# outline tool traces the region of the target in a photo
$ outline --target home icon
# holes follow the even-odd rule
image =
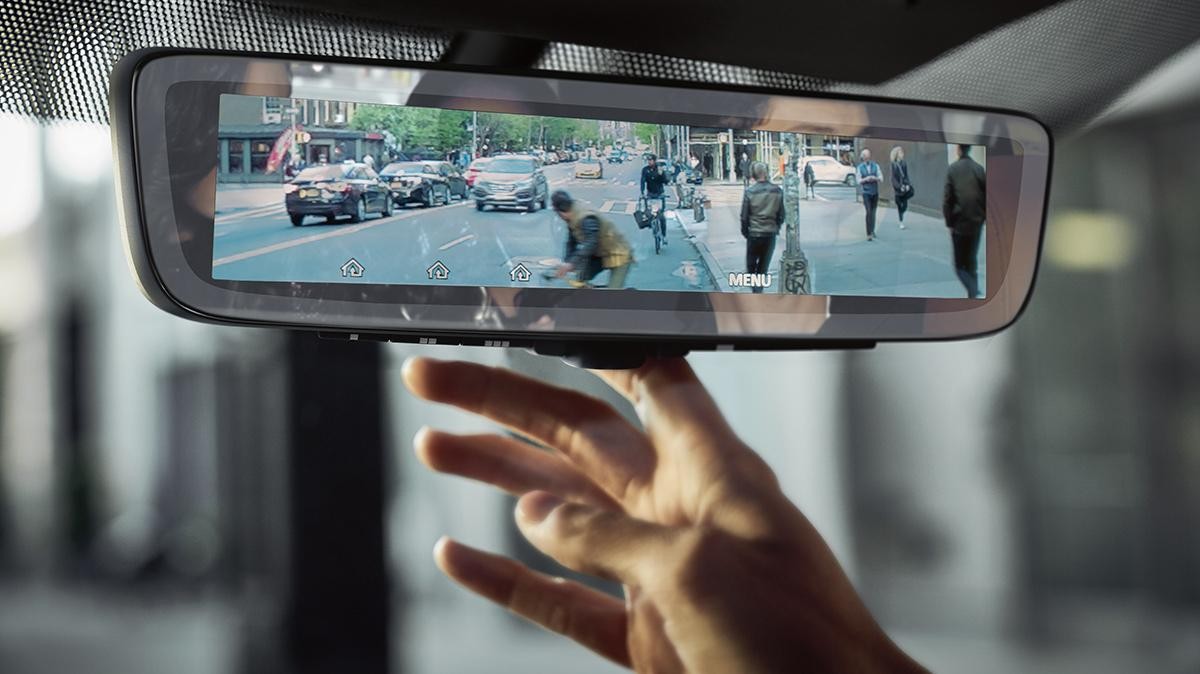
[[[531,273],[523,263],[519,263],[510,270],[510,279],[515,282],[528,282],[531,277]]]
[[[430,280],[446,280],[449,278],[450,270],[445,264],[438,260],[427,269],[427,275]]]
[[[365,271],[364,266],[355,259],[351,258],[340,267],[341,275],[343,277],[359,278],[363,276]]]

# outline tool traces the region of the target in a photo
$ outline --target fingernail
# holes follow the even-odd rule
[[[422,425],[416,432],[413,437],[412,441],[414,448],[420,447],[423,443],[424,438],[432,429],[427,425]]]
[[[433,555],[436,561],[442,558],[442,553],[445,548],[451,541],[450,537],[446,535],[442,535],[436,542],[433,548]]]
[[[533,492],[522,497],[518,503],[518,509],[522,517],[531,523],[541,523],[556,508],[563,504],[562,500],[548,492]]]
[[[401,368],[401,372],[402,378],[406,381],[408,380],[412,372],[413,367],[416,361],[417,361],[421,358],[417,356],[409,356],[404,361]]]

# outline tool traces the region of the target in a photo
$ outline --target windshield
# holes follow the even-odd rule
[[[318,166],[306,168],[296,176],[295,181],[311,181],[336,180],[342,177],[349,172],[350,168],[346,166]]]
[[[532,159],[512,157],[494,159],[487,167],[487,172],[498,173],[517,173],[522,174],[531,173],[534,169],[534,164]]]
[[[615,674],[629,669],[477,598],[438,569],[432,552],[443,533],[508,561],[491,577],[440,541],[438,564],[523,606],[542,606],[553,622],[623,660],[634,649],[671,672],[676,632],[637,643],[623,639],[626,622],[660,624],[642,586],[624,603],[621,584],[569,572],[528,543],[524,531],[595,566],[638,545],[631,537],[590,536],[561,510],[532,528],[510,494],[429,467],[498,476],[527,467],[507,491],[551,490],[569,501],[611,500],[574,457],[624,457],[650,474],[618,485],[633,494],[679,485],[677,468],[698,465],[722,419],[761,456],[762,479],[732,493],[782,489],[843,564],[882,628],[932,672],[1095,674],[1200,671],[1200,263],[1200,233],[1187,185],[1200,183],[1200,53],[1175,51],[1200,36],[1198,0],[992,3],[1041,9],[896,78],[880,70],[932,48],[936,34],[976,35],[983,3],[820,3],[777,3],[739,12],[696,1],[682,11],[575,5],[601,19],[560,20],[545,66],[688,78],[813,86],[788,63],[856,65],[879,84],[829,85],[879,96],[905,95],[1026,109],[1054,122],[1055,158],[1035,295],[1017,324],[1000,334],[955,343],[892,343],[852,351],[766,351],[694,352],[678,370],[696,372],[708,393],[635,372],[597,374],[522,348],[457,347],[475,335],[365,334],[351,342],[297,330],[221,326],[189,321],[149,306],[129,276],[103,82],[117,55],[154,44],[301,54],[437,59],[450,40],[387,21],[408,9],[391,3],[258,0],[247,13],[226,0],[21,0],[0,5],[8,57],[0,126],[11,161],[0,167],[9,194],[0,235],[0,671],[237,674],[266,671]],[[617,162],[579,170],[552,164],[533,172],[547,201],[526,214],[476,205],[474,188],[425,203],[370,203],[360,224],[352,206],[331,215],[310,211],[293,227],[285,194],[345,181],[344,157],[378,162],[459,152],[486,173],[486,152],[572,141],[531,114],[506,127],[491,113],[421,111],[417,130],[380,115],[383,139],[367,138],[350,113],[361,92],[337,88],[343,100],[318,111],[285,98],[240,109],[237,133],[188,136],[216,166],[163,166],[153,180],[205,176],[200,196],[178,206],[204,240],[206,282],[299,297],[309,284],[210,279],[213,272],[258,260],[282,269],[310,264],[323,241],[345,253],[319,271],[350,284],[341,303],[376,303],[379,277],[396,269],[425,283],[442,262],[450,277],[421,294],[437,299],[477,268],[510,285],[510,322],[539,315],[534,289],[563,304],[605,303],[612,292],[659,298],[641,289],[610,290],[607,268],[579,292],[553,277],[571,240],[550,196],[562,188],[629,241],[632,282],[704,283],[706,262],[745,269],[751,240],[741,233],[740,141],[717,118],[684,129],[678,145],[630,120],[576,139],[614,145]],[[954,235],[943,223],[944,176],[921,165],[955,156],[905,151],[913,195],[900,213],[886,143],[871,146],[881,170],[876,241],[866,242],[864,198],[835,134],[852,120],[838,120],[791,152],[768,136],[747,138],[748,162],[763,162],[786,199],[784,230],[757,254],[780,280],[807,270],[814,281],[927,289],[929,262],[954,275]],[[793,588],[769,572],[712,572],[704,550],[733,551],[725,537],[700,535],[657,581],[692,591],[738,584],[746,609],[710,638],[714,647],[733,643],[725,633],[752,621],[765,655],[827,630],[843,613],[780,614]],[[460,398],[491,410],[515,397],[524,408],[495,422],[416,398],[404,384],[411,356],[470,360],[564,389],[516,398],[499,377]],[[696,162],[695,209],[669,198],[663,251],[637,219],[642,149]],[[733,62],[759,52],[765,71],[603,49],[657,45],[624,32],[636,28]],[[466,3],[436,3],[413,17],[458,11],[461,23],[489,31],[551,3],[517,1],[488,15]],[[760,508],[706,508],[724,493],[692,491],[699,519],[762,522]],[[1093,115],[1149,103],[1137,79],[1171,69],[1163,105],[1113,119]],[[640,530],[662,512],[679,520],[660,530],[672,541],[689,513],[650,499],[629,510]],[[525,183],[537,164],[509,154],[488,181]],[[811,253],[821,241],[847,245],[857,257],[842,266]],[[561,444],[515,435],[512,422],[540,419]],[[750,569],[792,551],[759,537]],[[811,160],[812,186],[788,174],[799,153],[832,155]],[[311,139],[271,152],[294,116]],[[756,575],[768,577],[769,610],[754,612]],[[480,311],[429,303],[401,308],[406,313]],[[733,673],[753,671],[713,658],[687,664]],[[286,71],[313,90],[332,73]],[[680,411],[710,413],[713,424],[680,426]],[[870,39],[879,23],[902,45],[893,51]],[[674,436],[691,446],[667,454],[648,441]],[[796,36],[796,47],[768,36],[781,24]],[[377,82],[392,101],[404,82]],[[87,115],[88,123],[47,120],[60,114]],[[539,604],[543,582],[563,594]],[[722,612],[713,601],[688,616]],[[726,296],[691,292],[696,304]],[[614,510],[591,524],[627,519]],[[623,421],[602,423],[611,406]]]

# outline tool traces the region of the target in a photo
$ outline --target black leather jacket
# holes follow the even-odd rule
[[[670,178],[660,164],[654,167],[648,165],[643,167],[641,174],[641,190],[647,194],[647,196],[656,197],[662,196],[666,185],[670,183]]]

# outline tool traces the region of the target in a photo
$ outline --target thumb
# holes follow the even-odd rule
[[[621,512],[565,501],[547,492],[536,491],[525,494],[519,501],[516,512],[516,521],[524,536],[538,549],[569,569],[633,585],[643,585],[653,560],[662,560],[676,535],[676,530],[634,518]]]

